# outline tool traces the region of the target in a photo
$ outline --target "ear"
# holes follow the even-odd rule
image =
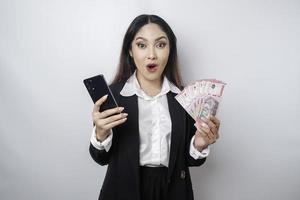
[[[132,51],[133,50],[129,49],[129,53],[130,57],[133,57]]]

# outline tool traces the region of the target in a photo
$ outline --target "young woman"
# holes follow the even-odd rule
[[[217,118],[204,119],[206,124],[199,125],[195,128],[193,120],[173,97],[180,92],[179,88],[182,88],[177,61],[176,37],[167,23],[161,18],[155,15],[140,15],[133,20],[126,33],[123,42],[118,72],[110,87],[118,102],[120,107],[99,112],[100,107],[108,96],[104,96],[95,103],[92,115],[95,126],[91,137],[90,152],[93,159],[101,165],[108,165],[107,172],[100,193],[99,200],[193,200],[193,194],[189,166],[199,166],[203,164],[209,153],[209,145],[215,142],[219,138],[218,131],[220,123]]]

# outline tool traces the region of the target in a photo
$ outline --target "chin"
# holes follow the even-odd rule
[[[140,77],[148,81],[156,81],[161,79],[163,74],[162,75],[162,71],[158,70],[160,71],[152,72],[153,73],[146,71],[148,70],[138,70],[140,75],[142,76]]]
[[[153,73],[149,74],[148,71],[145,77],[150,81],[154,81],[158,80],[162,78],[162,73]]]

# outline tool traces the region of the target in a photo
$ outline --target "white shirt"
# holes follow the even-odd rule
[[[178,93],[181,91],[165,77],[164,78],[162,88],[159,94],[153,97],[147,95],[141,88],[136,78],[136,72],[126,82],[120,93],[123,96],[131,96],[136,94],[138,98],[139,122],[140,146],[139,150],[140,156],[140,166],[168,166],[169,161],[171,137],[171,131],[172,124],[169,112],[168,103],[166,94],[170,91],[174,93]],[[112,144],[112,139],[113,135],[112,130],[108,137],[102,142],[97,141],[94,127],[91,139],[91,144],[96,148],[100,150],[104,150],[108,152]],[[209,147],[200,152],[193,146],[194,136],[192,137],[190,145],[190,155],[195,159],[199,159],[207,157],[209,153]]]

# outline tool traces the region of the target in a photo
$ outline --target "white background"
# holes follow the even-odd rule
[[[212,146],[210,155],[205,165],[191,169],[195,196],[195,200],[280,200],[284,199],[295,200],[300,198],[300,134],[299,130],[300,110],[300,2],[289,0],[258,0],[254,1],[220,0],[177,1],[171,0],[162,1],[120,0],[102,1],[98,0],[0,0],[0,178],[0,199],[7,200],[23,199],[32,200],[74,199],[78,200],[97,199],[106,169],[93,162],[88,152],[89,141],[92,128],[91,115],[93,104],[81,80],[102,72],[110,81],[116,71],[123,37],[128,26],[135,16],[144,13],[158,14],[168,22],[177,36],[181,71],[185,83],[204,78],[217,78],[227,83],[217,117],[221,120],[220,140]]]

